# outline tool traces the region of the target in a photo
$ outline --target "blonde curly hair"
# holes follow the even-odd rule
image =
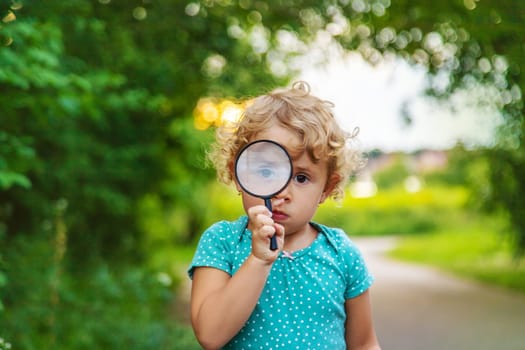
[[[256,134],[268,128],[276,122],[298,135],[302,142],[297,151],[307,153],[311,160],[315,163],[323,159],[328,160],[328,178],[335,173],[340,180],[329,194],[334,200],[341,200],[344,196],[344,189],[351,176],[364,162],[363,154],[350,144],[354,141],[360,129],[355,128],[352,133],[345,132],[338,124],[334,117],[332,110],[334,105],[330,102],[322,100],[310,94],[310,86],[304,81],[295,82],[290,89],[278,89],[254,99],[252,104],[247,107],[241,119],[233,125],[226,125],[218,128],[216,134],[216,140],[208,154],[208,158],[216,168],[219,181],[229,185],[233,179],[233,165],[238,152],[254,138]]]

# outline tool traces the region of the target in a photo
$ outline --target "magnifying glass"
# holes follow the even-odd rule
[[[281,192],[288,184],[292,176],[292,163],[291,158],[287,151],[279,144],[270,140],[258,140],[248,144],[242,148],[237,157],[235,163],[235,176],[239,184],[243,190],[253,196],[263,199],[266,207],[272,212],[271,198]],[[276,236],[274,234],[270,241],[270,249],[275,250],[278,248]]]

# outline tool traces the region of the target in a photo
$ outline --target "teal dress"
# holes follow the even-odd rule
[[[331,350],[346,349],[345,336],[345,300],[359,296],[369,288],[373,282],[373,278],[368,271],[362,256],[358,249],[342,230],[311,223],[320,233],[310,246],[289,254],[282,252],[273,265],[263,291],[249,319],[240,331],[223,349],[327,349]],[[191,278],[196,267],[213,267],[234,275],[251,252],[251,232],[247,227],[248,218],[243,216],[234,222],[222,221],[214,224],[203,233],[188,271]]]

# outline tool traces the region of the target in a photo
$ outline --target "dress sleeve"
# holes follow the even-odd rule
[[[188,274],[191,279],[193,276],[194,269],[198,267],[209,267],[216,268],[232,275],[232,264],[230,250],[228,246],[229,237],[231,236],[231,228],[226,222],[222,221],[213,225],[206,230],[201,237],[191,263],[188,269]]]
[[[355,244],[351,240],[345,256],[348,260],[346,265],[347,267],[347,284],[345,292],[345,298],[347,299],[357,297],[366,291],[374,283],[374,278],[369,271],[362,254]]]

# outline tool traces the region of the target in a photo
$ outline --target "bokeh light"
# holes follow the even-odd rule
[[[240,101],[236,101],[229,99],[222,99],[207,97],[203,97],[198,101],[193,113],[195,128],[199,130],[205,130],[212,126],[223,126],[234,125],[241,119],[245,109],[250,104],[250,100]]]

